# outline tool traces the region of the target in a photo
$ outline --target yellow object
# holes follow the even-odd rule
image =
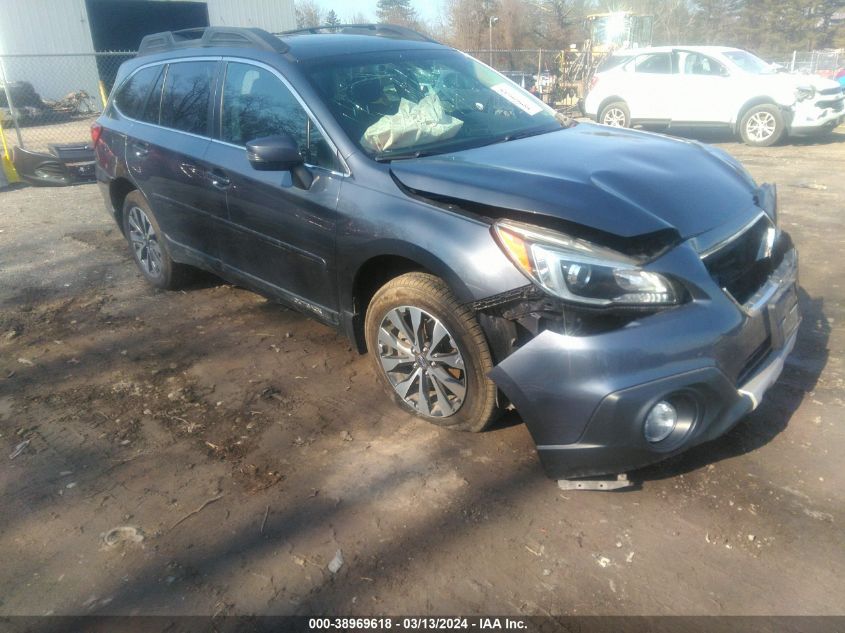
[[[104,83],[101,79],[98,84],[100,96],[102,103],[104,109],[107,105],[108,97],[107,92],[106,92]]]
[[[13,183],[21,181],[12,162],[10,150],[6,140],[5,134],[2,123],[2,117],[0,117],[0,142],[2,142],[2,148],[3,152],[0,158],[2,162],[2,168],[9,183]]]

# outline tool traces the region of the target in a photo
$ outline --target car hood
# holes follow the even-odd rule
[[[809,75],[793,73],[775,73],[771,74],[750,75],[748,76],[760,84],[769,84],[780,88],[793,90],[800,87],[813,87],[818,91],[841,87],[836,81],[815,75]]]
[[[417,194],[457,204],[465,202],[473,206],[545,216],[627,239],[673,229],[683,240],[711,230],[742,215],[753,216],[756,185],[740,164],[722,151],[696,142],[672,139],[659,135],[590,124],[579,124],[570,128],[536,136],[443,155],[391,162],[391,172],[400,183]]]

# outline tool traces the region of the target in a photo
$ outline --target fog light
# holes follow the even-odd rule
[[[650,411],[646,419],[644,427],[644,434],[647,440],[652,443],[657,443],[667,438],[676,427],[678,420],[678,413],[675,407],[667,401],[660,401]]]

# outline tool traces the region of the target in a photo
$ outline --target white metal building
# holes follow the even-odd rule
[[[0,81],[29,81],[44,98],[56,99],[73,90],[83,89],[96,96],[99,76],[96,59],[82,55],[70,64],[66,58],[47,58],[38,63],[32,58],[7,57],[21,55],[55,55],[86,54],[107,50],[135,50],[143,35],[150,32],[202,26],[242,26],[263,28],[273,33],[296,28],[293,0],[0,0]]]

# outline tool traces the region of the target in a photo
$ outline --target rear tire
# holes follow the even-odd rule
[[[599,113],[598,118],[599,123],[613,127],[620,127],[629,128],[631,125],[630,111],[626,103],[622,101],[619,101],[610,103],[603,107]]]
[[[155,216],[143,195],[137,190],[129,193],[124,202],[122,215],[124,232],[132,253],[134,261],[147,282],[155,287],[163,289],[177,289],[187,284],[193,276],[194,270],[190,267],[173,261],[168,250],[163,234]]]
[[[479,432],[487,428],[497,413],[495,384],[486,376],[493,366],[491,354],[484,334],[472,311],[460,304],[443,280],[430,274],[415,272],[402,275],[390,281],[376,292],[369,305],[365,320],[365,334],[367,347],[382,385],[400,407],[435,424],[455,430]]]
[[[748,110],[742,118],[740,125],[740,132],[743,142],[750,146],[767,147],[774,145],[782,139],[786,131],[786,125],[783,115],[777,106],[768,104],[755,106]]]

